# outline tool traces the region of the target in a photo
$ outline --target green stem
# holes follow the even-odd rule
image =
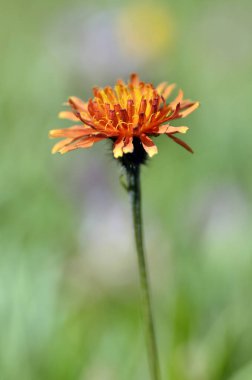
[[[133,217],[135,237],[136,246],[138,258],[139,273],[140,277],[143,309],[143,315],[145,326],[150,368],[152,380],[160,380],[160,374],[158,360],[158,356],[156,340],[153,320],[148,275],[146,265],[145,255],[143,245],[142,221],[141,210],[141,196],[140,173],[140,165],[135,165],[130,167],[127,171],[129,190],[131,196]]]

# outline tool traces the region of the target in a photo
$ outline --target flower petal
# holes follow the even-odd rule
[[[189,145],[187,144],[182,140],[170,134],[167,134],[168,138],[169,137],[175,142],[183,147],[188,151],[192,153],[193,153],[193,151]]]
[[[66,137],[73,138],[77,138],[88,135],[92,135],[95,134],[93,129],[91,128],[82,128],[79,126],[78,128],[72,127],[64,129],[60,129],[52,130],[49,132],[49,137],[53,138]]]
[[[184,133],[182,134],[186,133],[189,128],[185,126],[175,127],[168,125],[161,125],[156,133],[161,134],[167,134]]]
[[[162,94],[164,90],[167,86],[167,82],[163,82],[159,84],[156,88],[157,93],[160,95]]]
[[[90,136],[92,137],[87,137],[77,141],[76,143],[70,144],[69,144],[58,151],[62,154],[64,154],[70,151],[75,150],[81,148],[87,148],[91,147],[95,143],[105,139],[105,137],[100,137],[94,136],[96,137]]]
[[[59,113],[58,117],[61,119],[66,119],[74,121],[79,121],[79,119],[73,112],[69,111],[63,111]]]
[[[87,108],[87,104],[82,101],[82,100],[77,97],[73,96],[72,96],[68,99],[68,103],[75,109],[81,111],[85,111]]]
[[[178,103],[182,103],[181,102],[183,99],[184,94],[182,90],[180,88],[177,96],[172,102],[170,102],[169,106],[174,109],[177,107]]]
[[[123,152],[126,153],[132,153],[134,149],[133,142],[133,137],[131,137],[127,136],[124,141]]]
[[[130,83],[134,85],[134,86],[138,86],[140,82],[139,76],[135,73],[132,73],[130,77]]]
[[[172,84],[168,86],[167,86],[162,95],[163,96],[165,100],[169,97],[173,90],[176,86],[176,84]]]
[[[60,151],[61,149],[69,144],[74,141],[74,139],[68,138],[69,139],[65,139],[60,141],[54,145],[51,152],[53,153],[51,154],[54,154]]]
[[[199,106],[199,102],[194,102],[196,103],[193,103],[190,107],[185,110],[181,112],[180,111],[180,116],[183,118],[187,116],[197,109]]]
[[[119,136],[115,142],[114,145],[113,149],[113,153],[115,158],[122,157],[123,155],[124,140],[124,136]]]
[[[147,135],[143,134],[140,137],[142,144],[145,150],[148,154],[151,157],[158,153],[158,151],[157,147],[154,143]]]

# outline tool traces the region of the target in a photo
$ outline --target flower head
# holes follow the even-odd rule
[[[173,83],[169,85],[165,82],[160,84],[155,88],[152,84],[141,82],[136,74],[132,74],[127,85],[122,80],[118,80],[114,88],[108,87],[102,88],[94,88],[94,97],[86,103],[76,97],[70,97],[67,103],[71,109],[67,111],[60,112],[59,117],[63,119],[69,119],[80,124],[64,129],[51,130],[49,135],[53,138],[66,138],[55,144],[53,148],[52,153],[60,152],[61,154],[80,148],[89,148],[95,143],[105,139],[109,139],[113,141],[113,153],[115,158],[120,158],[127,154],[131,153],[135,154],[137,149],[141,148],[143,152],[151,157],[159,151],[151,138],[164,134],[192,153],[192,149],[183,141],[174,135],[181,133],[186,133],[189,127],[183,126],[176,127],[169,125],[173,120],[185,117],[198,108],[199,103],[183,99],[183,93],[180,89],[177,96],[174,100],[166,102],[175,86]]]

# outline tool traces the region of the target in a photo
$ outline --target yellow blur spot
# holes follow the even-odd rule
[[[129,7],[123,9],[117,20],[118,28],[119,45],[120,45],[124,54],[128,56],[133,55],[142,59],[148,59],[169,51],[173,41],[174,30],[172,17],[166,6],[142,3],[134,6],[130,5]]]

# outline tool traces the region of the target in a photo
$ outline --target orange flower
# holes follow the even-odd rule
[[[185,126],[174,127],[169,124],[174,119],[184,118],[198,108],[199,103],[183,99],[183,92],[180,90],[176,98],[168,104],[167,100],[175,86],[174,84],[168,85],[166,82],[159,84],[155,89],[152,84],[141,82],[136,74],[132,74],[129,83],[125,84],[122,80],[118,80],[114,88],[106,87],[104,89],[94,88],[94,98],[85,103],[77,97],[70,97],[67,104],[71,107],[71,111],[64,111],[59,114],[59,118],[66,119],[81,123],[65,129],[51,130],[49,135],[53,138],[66,138],[53,146],[52,153],[60,152],[61,154],[80,148],[90,148],[94,143],[110,138],[113,142],[113,153],[115,158],[121,157],[125,154],[133,152],[135,146],[141,145],[150,157],[156,154],[158,150],[156,146],[150,137],[158,136],[164,134],[192,153],[192,149],[183,141],[174,135],[178,133],[185,133],[189,128]]]

